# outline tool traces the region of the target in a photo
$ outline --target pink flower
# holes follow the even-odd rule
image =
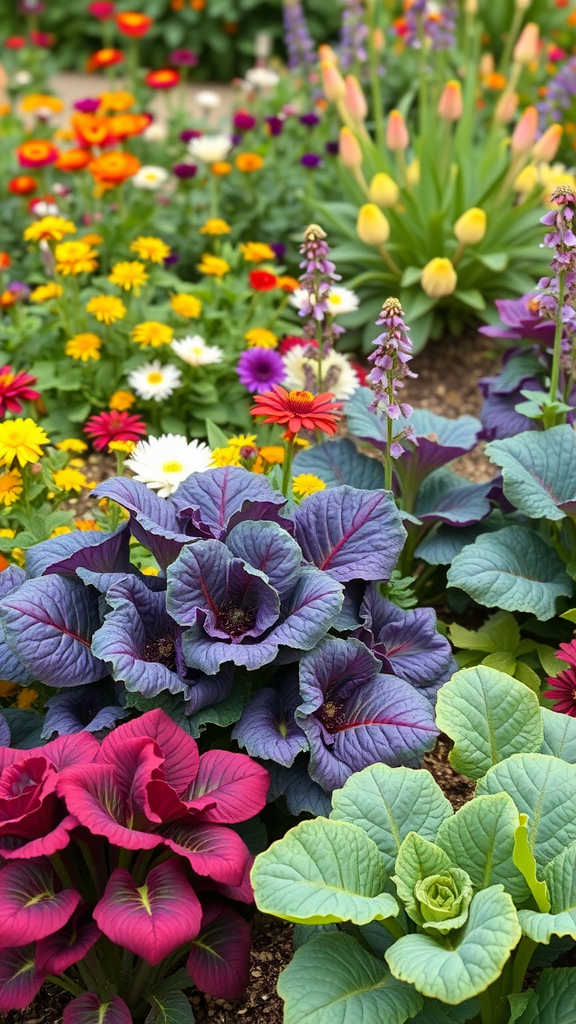
[[[113,441],[137,441],[147,433],[147,428],[144,422],[136,415],[132,415],[127,412],[113,410],[92,416],[85,425],[84,430],[87,436],[93,439],[93,445],[96,450],[103,450]]]
[[[11,365],[6,365],[0,368],[0,416],[4,416],[7,411],[18,414],[23,410],[19,400],[36,400],[39,396],[39,392],[32,390],[29,385],[36,383],[37,378],[22,371],[15,373]]]

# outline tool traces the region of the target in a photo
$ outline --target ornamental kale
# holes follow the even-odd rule
[[[159,709],[113,730],[101,743],[88,733],[63,737],[32,750],[0,749],[0,854],[6,865],[0,869],[0,927],[3,947],[0,971],[0,1010],[22,1009],[32,1001],[47,977],[75,997],[63,1014],[67,1024],[114,1020],[127,1024],[143,1019],[152,1006],[151,1020],[159,1021],[175,1010],[183,1024],[193,1024],[192,1010],[182,991],[192,984],[221,999],[239,997],[248,982],[250,926],[228,901],[252,902],[247,873],[253,858],[233,825],[247,820],[263,809],[268,785],[267,771],[244,755],[215,750],[200,755],[195,741]],[[77,963],[80,976],[66,973]]]
[[[551,964],[576,941],[576,898],[573,881],[576,863],[576,721],[540,708],[537,697],[519,681],[482,665],[458,673],[439,692],[437,724],[456,742],[450,759],[456,769],[478,781],[476,796],[456,812],[427,771],[375,764],[348,779],[333,795],[330,816],[302,822],[256,859],[251,875],[258,908],[305,927],[295,929],[296,957],[280,977],[278,990],[285,1002],[285,1024],[311,1017],[318,1024],[334,1024],[333,1007],[338,1003],[342,1020],[440,1022],[475,1020],[479,1024],[504,1024],[520,1020],[528,1007],[533,1024],[571,1019],[576,969],[545,969],[534,988],[525,988],[527,969]]]

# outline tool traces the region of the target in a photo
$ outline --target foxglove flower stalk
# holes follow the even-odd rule
[[[547,84],[546,96],[537,106],[540,116],[540,126],[543,131],[550,122],[562,122],[566,120],[572,120],[567,113],[574,102],[576,95],[576,57],[572,57],[559,69],[557,73]]]
[[[553,403],[557,401],[561,365],[563,350],[562,339],[565,328],[570,333],[576,332],[576,311],[573,304],[574,292],[576,288],[576,235],[573,230],[576,207],[576,195],[568,186],[562,185],[555,189],[551,197],[555,207],[541,218],[541,222],[551,229],[544,237],[544,246],[554,251],[550,267],[555,276],[553,279],[545,278],[540,282],[541,292],[538,297],[540,317],[555,320],[554,348],[549,393],[549,402]]]
[[[305,15],[300,0],[285,0],[283,5],[284,39],[288,55],[288,66],[290,70],[311,68],[315,63],[315,46],[309,31]]]
[[[368,34],[368,27],[365,21],[362,0],[344,0],[338,50],[340,65],[345,70],[353,67],[355,63],[365,63],[369,57],[365,44]]]
[[[318,342],[318,391],[322,392],[322,360],[324,352],[324,342],[330,344],[336,336],[344,333],[344,328],[331,322],[329,302],[329,295],[334,282],[341,280],[341,276],[335,273],[335,264],[328,258],[330,250],[326,240],[326,233],[317,224],[312,224],[306,229],[300,253],[304,258],[299,266],[303,272],[300,277],[300,288],[307,296],[300,306],[299,315],[308,320],[304,326],[304,336],[311,338],[315,335]]]
[[[440,9],[438,4],[430,0],[414,0],[405,14],[406,31],[404,37],[407,44],[417,49],[425,45],[436,51],[450,50],[455,44],[455,37],[457,14],[457,6],[453,0],[445,0]]]
[[[404,314],[399,300],[393,297],[386,299],[376,324],[386,328],[374,341],[375,351],[367,358],[375,365],[368,376],[368,381],[374,393],[374,399],[370,408],[375,412],[379,410],[386,416],[388,441],[384,456],[385,470],[385,489],[392,490],[392,459],[400,457],[403,453],[402,438],[413,438],[413,430],[409,425],[403,428],[393,441],[393,421],[400,417],[409,418],[413,410],[409,404],[399,401],[398,396],[406,378],[418,376],[406,365],[412,358],[412,344],[408,336],[409,329],[404,322]]]

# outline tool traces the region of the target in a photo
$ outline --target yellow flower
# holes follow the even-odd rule
[[[73,458],[69,461],[68,465],[74,467],[81,468],[85,466],[85,460],[81,458]]]
[[[35,462],[43,455],[42,445],[49,443],[49,438],[45,431],[30,418],[18,418],[11,420],[6,420],[0,424],[0,464],[10,465],[16,459],[21,466]]]
[[[188,319],[196,318],[201,315],[202,308],[202,304],[199,299],[192,295],[181,293],[171,296],[170,303],[172,310],[177,314]]]
[[[95,315],[98,320],[108,325],[112,324],[121,319],[126,315],[126,308],[120,299],[116,297],[103,295],[93,297],[88,303],[86,307],[86,311]]]
[[[285,450],[283,446],[279,445],[270,445],[268,446],[263,446],[260,450],[260,455],[269,465],[279,464],[283,463],[285,455]]]
[[[103,236],[99,234],[95,233],[89,233],[81,237],[81,241],[92,246],[103,244],[104,240]]]
[[[24,566],[25,562],[25,552],[22,548],[18,547],[14,547],[11,552],[10,555],[14,562],[20,566]]]
[[[207,253],[203,253],[201,262],[198,266],[198,270],[204,274],[218,277],[222,277],[230,270],[230,266],[225,259]]]
[[[230,233],[231,229],[227,222],[220,218],[211,218],[199,229],[199,233],[212,236],[218,236]]]
[[[101,529],[100,528],[97,523],[94,519],[83,519],[79,518],[75,520],[75,525],[77,529],[82,532],[97,530]]]
[[[273,332],[265,328],[254,327],[247,331],[244,336],[248,343],[248,348],[260,347],[268,349],[273,349],[277,347],[278,343],[278,338]]]
[[[104,92],[97,95],[100,102],[100,106],[98,110],[99,115],[109,111],[118,112],[124,112],[130,109],[134,105],[136,101],[134,97],[130,92],[123,90],[112,92]]]
[[[273,249],[267,243],[257,242],[248,242],[241,245],[240,248],[243,254],[245,261],[257,263],[275,259],[276,255]]]
[[[148,566],[141,569],[142,574],[149,576],[159,576],[159,571],[158,567],[152,566]]]
[[[473,245],[483,240],[486,233],[487,219],[485,211],[481,208],[473,207],[465,211],[457,220],[454,225],[454,234],[459,243],[466,245]]]
[[[77,275],[86,272],[93,272],[97,266],[97,251],[88,244],[82,241],[73,241],[59,244],[55,247],[56,269],[59,274],[65,275]]]
[[[169,246],[159,238],[150,236],[140,236],[130,246],[130,250],[136,253],[142,259],[146,259],[155,263],[161,263],[169,256],[171,251]]]
[[[26,688],[21,688],[17,696],[16,707],[20,709],[28,709],[38,698],[38,692],[32,688]]]
[[[21,99],[20,104],[20,108],[23,113],[33,113],[47,111],[51,113],[60,113],[64,108],[63,102],[58,98],[52,95],[44,94],[30,94]]]
[[[102,341],[95,334],[87,332],[78,334],[66,342],[65,354],[76,360],[80,360],[86,362],[91,359],[100,360],[100,355],[99,351],[102,346]]]
[[[73,532],[72,527],[67,525],[63,525],[55,528],[50,534],[50,539],[60,536],[72,533]]]
[[[129,441],[113,441],[108,444],[108,450],[110,453],[119,452],[130,454],[136,448],[136,442],[128,440]]]
[[[388,220],[382,212],[379,206],[373,203],[368,203],[361,206],[358,215],[356,227],[357,234],[360,240],[365,244],[373,246],[377,246],[384,245],[388,239],[390,234],[390,226]]]
[[[0,698],[6,698],[12,696],[16,692],[18,688],[17,684],[11,682],[3,679],[0,683]]]
[[[167,325],[154,321],[147,321],[136,326],[132,332],[132,337],[135,342],[143,347],[157,347],[171,343],[173,336],[173,329]]]
[[[260,155],[253,153],[241,153],[236,157],[235,162],[236,167],[242,172],[246,173],[250,173],[261,169],[264,164],[264,160]]]
[[[400,195],[398,186],[394,180],[387,174],[383,172],[379,172],[371,180],[368,193],[370,201],[382,207],[388,207],[396,205]]]
[[[245,447],[255,447],[256,437],[258,435],[244,435],[242,434],[233,436],[228,439],[228,445],[239,450]]]
[[[148,279],[148,275],[143,264],[137,261],[124,261],[114,265],[108,279],[112,283],[127,291],[133,289],[135,294],[138,295],[141,288]]]
[[[24,233],[24,240],[30,241],[50,240],[60,242],[66,234],[73,234],[77,231],[73,222],[57,216],[46,216],[27,227]]]
[[[216,161],[215,163],[211,164],[210,169],[213,174],[217,176],[225,176],[229,174],[232,170],[232,164],[227,161]]]
[[[46,284],[38,286],[31,292],[30,299],[32,302],[42,303],[54,298],[59,298],[63,293],[63,289],[61,285],[54,282],[50,282]]]
[[[76,453],[81,453],[87,450],[88,444],[81,439],[73,438],[68,438],[56,443],[55,447],[59,450]]]
[[[448,258],[440,257],[435,257],[428,262],[422,270],[421,283],[422,288],[426,295],[430,297],[438,298],[450,295],[455,291],[457,284],[457,274],[451,262]]]
[[[295,497],[302,499],[326,488],[325,482],[313,474],[308,473],[304,473],[293,477],[292,481],[293,489]]]
[[[130,409],[137,399],[130,392],[119,390],[114,392],[109,401],[108,406],[111,410],[122,411],[126,411]]]
[[[212,449],[212,454],[211,467],[235,466],[241,466],[241,462],[240,449],[231,446]]]
[[[18,500],[23,490],[22,479],[21,475],[18,470],[14,469],[6,472],[0,476],[0,504],[8,507]]]
[[[79,493],[87,486],[88,481],[84,473],[76,469],[68,467],[63,469],[53,472],[53,479],[55,487],[60,491],[69,492],[75,491]]]

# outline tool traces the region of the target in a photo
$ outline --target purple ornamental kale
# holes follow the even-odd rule
[[[310,34],[302,5],[300,0],[284,0],[283,7],[284,33],[284,39],[288,57],[288,67],[292,70],[300,69],[306,71],[312,70],[316,60],[314,41]]]
[[[342,69],[347,70],[357,63],[364,63],[369,59],[365,44],[368,36],[368,27],[365,20],[365,11],[361,0],[344,0],[343,5],[338,51],[339,61]]]
[[[54,734],[61,736],[84,731],[95,733],[113,728],[117,722],[131,715],[131,709],[121,706],[118,702],[121,685],[107,679],[102,682],[78,687],[50,698],[46,703],[47,709],[43,725],[42,738],[49,740]]]

